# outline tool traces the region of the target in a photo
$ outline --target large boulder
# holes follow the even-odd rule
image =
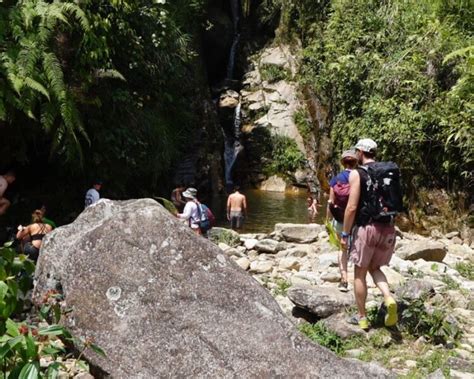
[[[423,259],[426,261],[433,261],[442,262],[447,252],[446,246],[443,243],[426,239],[415,241],[404,241],[397,247],[396,251],[396,255],[401,258],[407,260],[412,260]]]
[[[287,296],[296,306],[306,310],[320,318],[325,318],[333,314],[337,313],[350,306],[356,303],[352,294],[340,292],[337,288],[326,286],[315,287],[307,286],[294,286],[288,290]]]
[[[38,303],[47,291],[53,289],[60,290],[63,295],[63,306],[71,311],[60,320],[75,335],[93,338],[107,353],[105,359],[86,349],[85,356],[95,369],[103,371],[99,375],[117,378],[201,377],[343,377],[351,373],[352,377],[375,377],[378,373],[365,366],[340,359],[329,351],[309,341],[295,329],[268,292],[209,241],[196,235],[152,199],[117,202],[102,200],[85,210],[74,223],[57,229],[46,237],[39,259],[36,274],[37,281],[33,297]]]
[[[317,224],[299,224],[283,223],[279,223],[275,225],[275,232],[280,233],[287,242],[306,243],[310,243],[316,241],[320,232],[324,230],[324,226]]]

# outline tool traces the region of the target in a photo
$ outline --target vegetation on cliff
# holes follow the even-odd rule
[[[303,65],[299,81],[308,87],[329,107],[332,139],[336,153],[350,146],[361,136],[371,137],[381,144],[381,159],[395,159],[402,167],[412,189],[432,185],[450,190],[465,190],[473,186],[472,166],[474,150],[472,135],[473,101],[473,11],[468,1],[401,1],[383,2],[371,0],[352,1],[340,0],[282,2],[277,0],[265,0],[262,5],[264,20],[277,16],[280,21],[277,38],[289,40],[299,39],[303,44]]]

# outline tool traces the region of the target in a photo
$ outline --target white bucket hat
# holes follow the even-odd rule
[[[187,188],[182,194],[183,197],[191,199],[196,199],[197,194],[197,190],[194,188]]]

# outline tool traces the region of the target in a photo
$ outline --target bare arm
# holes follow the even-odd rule
[[[231,203],[231,196],[228,196],[227,203],[227,219],[230,220]]]
[[[30,226],[26,226],[28,227],[23,227],[22,229],[17,232],[16,237],[19,240],[23,239],[23,238],[29,234],[30,234]]]
[[[247,207],[246,196],[243,196],[243,209],[245,217],[247,217]]]
[[[329,197],[327,207],[326,214],[326,218],[327,220],[331,220],[333,217],[331,212],[330,211],[330,204],[335,202],[335,197],[333,187],[330,187]]]
[[[350,193],[347,206],[345,212],[344,217],[344,221],[343,232],[350,233],[355,219],[356,213],[360,198],[360,176],[358,170],[352,170],[349,177]]]

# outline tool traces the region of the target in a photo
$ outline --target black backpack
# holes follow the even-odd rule
[[[362,201],[362,205],[359,211],[357,225],[365,225],[372,222],[388,223],[392,222],[397,214],[404,211],[400,178],[400,168],[393,162],[375,162],[366,166],[360,166],[358,170],[363,170],[367,175],[366,189],[361,188]]]

